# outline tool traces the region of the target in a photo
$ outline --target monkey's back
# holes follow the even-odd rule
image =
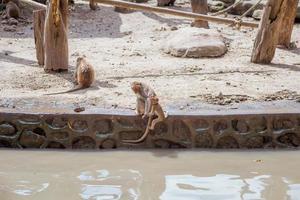
[[[88,63],[84,60],[82,60],[79,65],[77,73],[78,83],[80,85],[83,87],[90,87],[90,85],[94,82],[95,76],[95,72],[93,66]]]
[[[9,18],[11,17],[17,19],[20,17],[20,10],[16,3],[12,2],[14,1],[9,1],[6,5],[6,13]]]

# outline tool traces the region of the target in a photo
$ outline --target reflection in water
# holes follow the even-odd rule
[[[290,200],[299,200],[300,198],[300,184],[293,184],[291,180],[290,182],[287,178],[282,178],[283,182],[287,183],[288,184],[288,188],[287,195],[288,195]]]
[[[120,199],[122,193],[121,188],[121,186],[105,185],[87,185],[83,184],[82,191],[83,192],[79,195],[84,199],[89,200],[89,199],[98,200],[109,200],[116,200]]]
[[[140,172],[131,169],[129,170],[119,170],[115,172],[110,172],[107,170],[97,170],[93,172],[89,171],[84,171],[80,173],[77,177],[80,181],[84,182],[81,186],[81,191],[80,195],[82,199],[89,200],[117,200],[121,199],[136,200],[138,199],[140,193],[139,188],[142,181]]]
[[[32,184],[30,181],[26,181],[22,180],[20,181],[16,184],[14,189],[12,189],[15,194],[20,195],[26,196],[33,195],[37,193],[41,192],[45,190],[49,187],[49,183],[44,183],[36,185]]]
[[[185,151],[176,153],[177,157],[168,157],[168,152],[158,153],[154,155],[150,152],[144,151],[137,152],[133,151],[91,152],[68,152],[6,151],[0,151],[0,200],[59,200],[63,199],[78,200],[155,200],[159,199],[164,200],[261,200],[300,200],[300,175],[299,171],[300,161],[299,151],[277,152],[223,152]],[[255,162],[260,158],[263,162]]]
[[[218,200],[216,199],[225,200],[225,199],[232,200],[237,200],[244,199],[242,200],[262,199],[262,192],[265,188],[266,184],[265,185],[264,180],[271,177],[267,175],[260,176],[256,176],[252,178],[243,180],[237,175],[217,174],[216,176],[208,177],[198,177],[190,175],[169,175],[165,177],[166,181],[166,189],[160,197],[160,199],[165,200],[182,200],[186,198],[190,200],[198,200],[202,199],[207,200]]]

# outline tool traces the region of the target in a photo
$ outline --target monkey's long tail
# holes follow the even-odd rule
[[[63,94],[72,92],[80,90],[85,88],[87,87],[84,87],[80,85],[72,89],[66,91],[54,93],[43,94],[46,95],[52,95]]]
[[[138,143],[143,142],[149,133],[150,132],[150,128],[152,121],[154,115],[150,115],[148,121],[146,130],[143,135],[143,136],[136,140],[124,140],[121,142],[126,143],[130,143],[128,144],[133,143]]]

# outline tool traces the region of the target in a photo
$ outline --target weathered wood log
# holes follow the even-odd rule
[[[53,71],[63,71],[68,70],[68,39],[67,35],[68,25],[67,21],[68,19],[68,0],[51,0],[48,6],[47,10],[47,14],[45,22],[44,40],[45,58],[45,66],[44,68],[46,72]]]
[[[213,22],[226,24],[233,25],[238,23],[238,21],[234,19],[226,18],[219,17],[206,15],[195,13],[188,12],[177,10],[170,9],[166,8],[156,7],[129,2],[126,2],[118,0],[94,0],[94,2],[110,5],[118,7],[127,8],[135,10],[139,10],[143,11],[160,13],[183,17],[200,20],[210,21]],[[244,26],[256,28],[258,27],[258,23],[243,21],[239,23],[241,24],[239,25]]]
[[[25,7],[23,8],[34,10],[39,10],[46,9],[47,7],[46,5],[39,3],[36,2],[31,0],[19,0],[20,6],[21,8]]]
[[[281,45],[285,46],[287,49],[290,45],[291,39],[294,23],[296,17],[297,9],[298,4],[299,0],[290,0],[288,1],[284,1],[285,4],[288,4],[282,7],[286,10],[282,11],[287,14],[283,17],[282,27],[280,29],[280,33],[279,37],[278,44]]]
[[[192,10],[193,13],[197,13],[207,15],[208,11],[208,7],[207,0],[191,0],[191,4]],[[209,28],[208,22],[206,21],[196,19],[192,24],[192,26],[202,28]]]
[[[44,30],[45,20],[46,10],[44,9],[40,10],[38,10],[33,12],[33,19],[34,37],[36,50],[36,54],[37,60],[39,65],[44,65],[44,43],[43,45],[44,37]]]
[[[278,40],[280,32],[280,29],[282,29],[283,18],[287,15],[290,15],[290,13],[284,13],[288,9],[285,7],[289,5],[284,1],[291,1],[289,0],[268,0],[264,10],[264,13],[261,20],[257,35],[255,40],[253,49],[252,54],[251,62],[258,63],[264,63],[266,64],[271,62],[275,54],[277,43],[278,45]]]

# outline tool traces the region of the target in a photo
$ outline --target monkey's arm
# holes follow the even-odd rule
[[[145,114],[144,112],[143,118],[146,118],[144,117],[149,116],[149,114],[151,111],[153,106],[151,105],[151,101],[149,97],[147,97],[145,103]],[[153,113],[154,115],[154,110]]]
[[[138,115],[144,115],[145,111],[145,103],[142,99],[138,98],[136,100],[136,111]]]

